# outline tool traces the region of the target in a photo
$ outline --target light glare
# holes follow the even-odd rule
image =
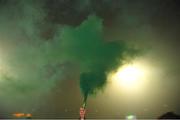
[[[116,82],[115,83],[119,85],[120,87],[129,91],[130,90],[137,90],[141,88],[142,88],[142,83],[144,82],[143,80],[144,74],[144,70],[138,65],[132,64],[128,64],[126,65],[125,65],[121,67],[117,70],[117,72],[112,75],[112,80]]]

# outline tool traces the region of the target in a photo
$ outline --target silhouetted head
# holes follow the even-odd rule
[[[160,119],[180,119],[180,115],[178,115],[173,112],[168,112],[164,114],[157,118]]]

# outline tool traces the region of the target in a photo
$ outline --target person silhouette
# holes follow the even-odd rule
[[[178,115],[171,111],[172,112],[168,112],[164,114],[157,118],[160,119],[180,119],[180,115]]]

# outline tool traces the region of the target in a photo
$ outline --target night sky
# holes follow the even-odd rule
[[[79,118],[79,108],[82,106],[83,102],[87,102],[87,118],[124,118],[128,115],[134,115],[138,118],[156,118],[164,113],[172,111],[180,115],[180,73],[180,57],[179,53],[180,49],[180,13],[180,0],[0,0],[0,118],[13,118],[12,114],[16,112],[31,113],[34,118]],[[125,89],[120,85],[112,80],[109,76],[117,72],[119,68],[130,63],[141,66],[146,72],[143,79],[144,83],[142,89],[140,86],[138,92]]]

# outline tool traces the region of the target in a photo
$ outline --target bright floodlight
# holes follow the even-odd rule
[[[127,66],[125,67],[121,70],[118,71],[117,76],[121,83],[126,86],[130,86],[134,85],[138,82],[138,78],[139,79],[141,75],[141,71],[137,68],[133,66]]]
[[[118,70],[113,76],[113,78],[116,82],[117,80],[118,85],[119,83],[121,87],[124,88],[128,89],[132,89],[140,87],[142,82],[142,78],[144,74],[143,70],[138,66],[133,65],[129,64],[131,65],[126,65],[118,69]]]

